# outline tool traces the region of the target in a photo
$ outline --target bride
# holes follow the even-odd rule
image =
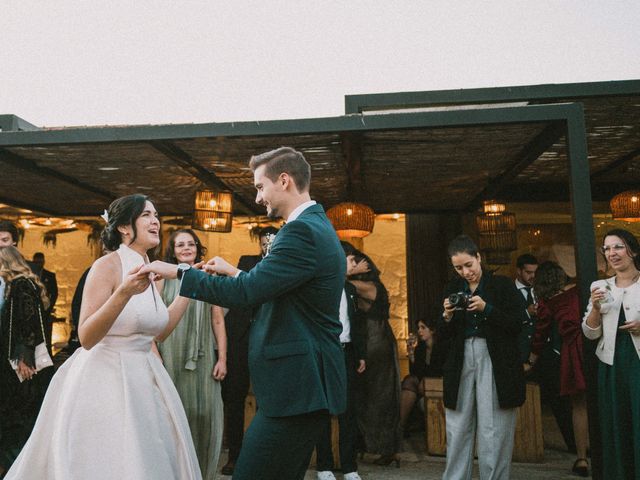
[[[151,348],[154,339],[163,340],[174,329],[187,307],[188,299],[180,296],[167,308],[147,275],[137,272],[148,261],[147,252],[159,245],[160,225],[155,207],[144,195],[136,194],[117,199],[110,205],[102,238],[106,248],[114,251],[94,262],[86,282],[79,324],[79,336],[82,346],[58,371],[51,382],[31,437],[7,474],[4,480],[95,480],[136,479],[198,480],[202,478],[184,410],[173,383]]]

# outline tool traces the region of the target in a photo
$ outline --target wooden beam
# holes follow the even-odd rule
[[[341,140],[342,154],[344,161],[345,172],[347,177],[347,199],[351,201],[361,201],[363,194],[365,188],[361,169],[362,153],[362,134],[355,132],[343,132],[340,134]]]
[[[499,194],[504,187],[515,178],[538,158],[565,133],[566,129],[564,122],[553,122],[544,128],[542,132],[526,145],[521,150],[517,156],[518,160],[500,176],[492,179],[482,192],[481,192],[469,203],[469,208],[473,209],[483,201],[494,197]]]
[[[196,162],[188,153],[178,147],[170,141],[149,141],[149,145],[164,155],[186,172],[196,178],[209,187],[215,190],[231,192],[235,203],[243,212],[251,216],[259,215],[263,212],[258,212],[257,205],[249,203],[242,197],[235,192],[212,172]]]
[[[112,193],[81,181],[73,177],[64,174],[51,168],[38,165],[35,161],[14,153],[0,147],[0,162],[42,177],[59,181],[75,187],[111,201],[116,198]]]
[[[591,182],[605,176],[609,173],[630,163],[636,159],[640,154],[640,147],[633,150],[615,160],[605,167],[598,170],[591,174]]]

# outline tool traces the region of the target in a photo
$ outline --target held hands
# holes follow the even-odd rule
[[[203,270],[208,273],[211,274],[226,275],[232,277],[236,275],[239,270],[221,257],[216,256],[203,265]]]
[[[535,302],[527,307],[527,311],[530,316],[532,317],[537,315],[537,305]]]
[[[129,296],[133,296],[143,292],[150,286],[150,270],[146,270],[149,265],[142,265],[135,267],[128,272],[120,287],[123,293]]]

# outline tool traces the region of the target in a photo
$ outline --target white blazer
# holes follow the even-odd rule
[[[618,331],[618,324],[620,309],[624,304],[626,322],[640,320],[640,279],[628,287],[620,288],[615,285],[615,277],[596,281],[591,284],[591,289],[596,287],[609,290],[614,300],[601,304],[601,325],[597,328],[592,328],[585,322],[593,307],[590,299],[581,327],[586,337],[592,340],[600,338],[596,351],[597,357],[604,363],[612,366],[615,352],[616,335]],[[640,335],[633,335],[628,332],[636,348],[636,352],[640,359]]]

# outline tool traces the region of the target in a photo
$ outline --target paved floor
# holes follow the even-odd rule
[[[365,455],[364,459],[359,462],[359,473],[364,480],[440,480],[444,471],[445,459],[424,455],[424,441],[419,438],[423,435],[419,433],[404,441],[405,452],[400,454],[400,467],[397,468],[393,465],[386,467],[375,466],[372,462],[376,456]],[[529,464],[513,463],[511,478],[515,480],[575,480],[580,477],[571,474],[570,469],[576,456],[554,449],[547,448],[545,452],[545,462],[541,464]],[[316,475],[315,469],[309,469],[304,480],[316,480]],[[475,463],[473,479],[478,479],[477,462]],[[226,462],[226,451],[222,456],[220,466]],[[342,475],[336,471],[336,476],[338,480],[342,479]],[[220,480],[231,478],[226,476],[220,476]]]
[[[424,432],[416,432],[403,441],[403,451],[400,455],[400,467],[396,468],[395,464],[387,467],[381,467],[372,463],[376,456],[366,455],[359,463],[359,473],[363,480],[440,480],[445,466],[445,458],[426,455]],[[547,412],[543,412],[543,427],[545,446],[545,456],[544,463],[536,464],[512,463],[511,480],[575,480],[579,478],[571,473],[571,467],[576,456],[565,451],[565,446],[558,431],[552,416]],[[304,480],[316,480],[316,472],[314,468],[309,468]],[[221,455],[220,466],[226,464],[226,451]],[[476,461],[473,479],[479,479]],[[341,480],[343,475],[336,471],[336,479]],[[229,480],[229,476],[219,476],[220,480]]]

